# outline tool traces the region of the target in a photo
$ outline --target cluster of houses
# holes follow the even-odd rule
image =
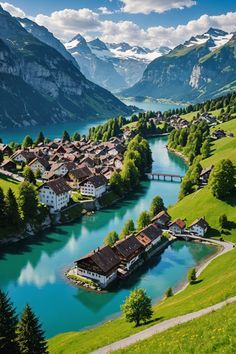
[[[115,171],[120,171],[123,165],[123,157],[125,150],[125,146],[122,140],[114,137],[107,142],[96,143],[98,142],[88,141],[84,138],[83,140],[72,142],[63,142],[57,139],[46,144],[42,143],[33,148],[25,149],[20,149],[13,153],[11,149],[6,145],[1,144],[0,148],[6,157],[0,167],[2,171],[17,172],[17,166],[29,166],[32,171],[42,183],[38,190],[40,202],[50,207],[52,212],[56,212],[67,206],[70,200],[71,191],[76,191],[80,192],[82,196],[91,197],[95,199],[101,197],[107,190],[108,183],[110,178]]]
[[[79,276],[87,278],[97,283],[101,288],[105,288],[117,278],[125,278],[145,260],[148,255],[152,255],[167,246],[168,242],[165,238],[163,243],[163,231],[169,230],[172,235],[186,233],[186,225],[183,220],[177,219],[172,222],[170,217],[166,211],[163,211],[159,213],[152,219],[150,224],[136,234],[132,234],[118,241],[112,246],[107,245],[107,246],[100,247],[75,262],[75,273]],[[204,236],[208,229],[208,225],[204,218],[200,218],[196,220],[189,226],[188,231],[199,236]]]
[[[193,120],[193,124],[197,124],[203,122],[205,122],[212,126],[216,125],[217,123],[217,118],[210,113],[206,112],[206,113],[199,114],[201,115]]]
[[[169,119],[170,126],[175,129],[180,130],[178,129],[186,128],[188,127],[190,123],[186,120],[182,118],[178,115],[172,115]]]

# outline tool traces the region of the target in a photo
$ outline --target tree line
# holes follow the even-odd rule
[[[169,147],[179,151],[183,152],[184,155],[188,157],[189,163],[192,164],[196,156],[200,155],[204,158],[210,157],[210,134],[209,125],[205,122],[201,122],[198,124],[192,124],[188,127],[177,130],[173,130],[169,135],[168,144]]]
[[[152,201],[150,207],[149,211],[143,211],[139,216],[137,220],[137,226],[136,228],[134,222],[132,219],[128,219],[124,225],[120,234],[118,236],[118,233],[114,230],[108,233],[104,240],[104,244],[112,246],[120,239],[122,239],[136,232],[136,231],[140,231],[151,223],[151,219],[156,215],[163,210],[165,210],[165,208],[163,200],[160,196],[155,196]]]
[[[2,231],[2,235],[5,236],[9,234],[14,234],[20,232],[24,230],[27,224],[36,225],[40,223],[45,215],[46,209],[42,206],[38,206],[38,196],[37,192],[35,188],[31,183],[25,181],[20,184],[17,197],[10,187],[5,194],[0,186],[0,228]]]
[[[110,182],[110,187],[112,191],[116,194],[121,197],[133,190],[139,185],[141,179],[145,177],[145,173],[149,172],[151,168],[152,164],[152,155],[150,147],[147,140],[138,135],[136,135],[128,144],[127,149],[124,155],[123,166],[121,172],[114,172],[111,177]]]
[[[26,305],[20,317],[17,316],[16,311],[8,296],[0,290],[0,354],[48,354],[47,344],[41,324],[29,305]]]

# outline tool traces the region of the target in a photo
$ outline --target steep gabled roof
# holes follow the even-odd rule
[[[189,227],[190,228],[193,226],[197,225],[203,229],[204,229],[204,230],[208,228],[208,224],[204,218],[202,217],[200,218],[199,218],[194,221],[193,222]]]
[[[118,257],[110,246],[105,246],[103,247],[98,249],[90,253],[86,256],[76,261],[77,266],[82,268],[85,269],[91,270],[95,272],[104,274],[108,274],[118,267],[120,263],[120,261],[119,257]]]
[[[55,194],[58,195],[65,193],[70,191],[71,189],[64,178],[57,178],[57,179],[44,183],[43,185],[39,187],[39,190],[43,188],[45,186],[47,186],[52,189]]]
[[[134,235],[131,235],[122,240],[118,241],[114,246],[114,247],[118,252],[120,254],[125,258],[128,259],[133,258],[131,257],[142,252],[143,248],[142,244],[140,243]]]

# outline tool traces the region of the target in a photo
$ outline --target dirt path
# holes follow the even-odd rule
[[[211,312],[219,309],[229,303],[232,303],[236,301],[236,296],[235,296],[228,299],[217,304],[213,305],[201,310],[184,315],[173,318],[162,322],[142,331],[123,339],[101,348],[93,352],[92,354],[106,354],[119,349],[124,348],[137,342],[148,338],[158,333],[160,333],[168,329],[187,322],[200,317]]]

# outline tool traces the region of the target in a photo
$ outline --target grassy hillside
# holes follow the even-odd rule
[[[100,347],[133,334],[154,324],[176,316],[181,315],[198,310],[219,302],[236,294],[236,250],[234,250],[217,258],[205,269],[199,278],[200,281],[194,285],[190,285],[182,292],[161,302],[161,303],[154,306],[154,310],[153,321],[148,324],[136,328],[132,324],[128,324],[123,317],[108,322],[93,329],[80,332],[71,332],[58,335],[49,340],[49,347],[50,353],[61,354],[88,353]]]
[[[221,236],[230,241],[236,242],[236,226],[235,217],[236,195],[232,195],[230,199],[226,201],[221,201],[213,196],[208,186],[187,196],[170,208],[169,212],[173,219],[178,217],[186,219],[188,225],[198,217],[205,216],[211,228],[209,235],[215,237]],[[232,120],[221,124],[216,127],[212,128],[212,131],[216,129],[222,129],[226,131],[226,133],[233,133],[235,137],[227,137],[214,141],[211,148],[211,157],[201,161],[202,166],[205,167],[216,163],[222,159],[227,158],[231,159],[236,164],[236,119]],[[229,221],[229,229],[222,231],[219,224],[219,218],[222,214],[226,214]]]
[[[208,158],[202,161],[202,166],[205,167],[210,166],[208,165],[214,164],[218,161],[222,159],[227,158],[231,159],[234,163],[236,166],[236,119],[234,119],[227,122],[221,124],[211,129],[213,131],[217,129],[223,129],[227,134],[232,133],[234,134],[234,137],[227,137],[217,140],[216,141],[212,143],[211,152],[211,156]]]
[[[196,117],[199,112],[200,115],[200,109],[199,111],[195,111],[185,114],[181,115],[182,118],[187,120],[188,121],[192,121],[194,117]],[[221,114],[221,109],[216,109],[218,110],[213,110],[211,111],[210,109],[209,113],[210,113],[214,116],[218,118]],[[231,115],[234,116],[236,116],[236,114]],[[227,108],[226,106],[225,110]]]
[[[221,309],[194,320],[188,323],[183,324],[156,335],[146,340],[140,342],[125,349],[116,351],[114,353],[132,353],[130,354],[139,353],[147,354],[164,353],[199,353],[232,353],[235,351],[236,343],[236,303],[232,303],[227,305]]]
[[[236,242],[236,227],[235,218],[236,200],[236,196],[232,196],[232,198],[226,202],[215,198],[208,187],[206,187],[189,195],[184,198],[175,205],[168,210],[169,213],[173,219],[177,218],[181,218],[186,220],[188,225],[192,223],[197,217],[205,216],[205,217],[211,228],[209,232],[209,236],[216,237],[222,236],[226,240]],[[229,221],[229,229],[221,231],[219,223],[219,218],[222,214],[226,214]]]
[[[6,192],[10,187],[14,192],[18,192],[19,182],[9,177],[3,176],[5,175],[0,174],[0,186],[3,190],[5,194]]]

